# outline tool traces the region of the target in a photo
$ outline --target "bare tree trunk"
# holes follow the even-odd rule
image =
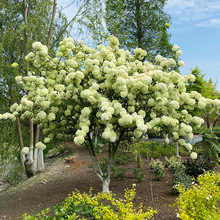
[[[89,143],[89,145],[85,143],[86,147],[88,150],[92,159],[93,167],[93,169],[95,173],[100,179],[102,182],[102,188],[103,192],[110,192],[109,188],[110,184],[110,175],[112,167],[113,160],[116,152],[118,148],[120,142],[124,134],[124,130],[122,130],[119,138],[116,143],[110,143],[109,141],[108,150],[108,154],[107,171],[105,172],[103,172],[97,158],[94,148],[95,147],[93,142],[92,140],[92,136],[90,136],[90,134],[87,135]]]
[[[50,28],[48,33],[47,44],[48,50],[49,48],[50,42],[52,35],[52,31],[54,24],[55,16],[56,12],[57,0],[54,0],[53,7],[53,12],[51,21]]]
[[[39,172],[44,170],[44,161],[43,150],[39,149],[38,150],[37,165],[37,171]]]
[[[179,150],[178,141],[177,143],[176,141],[176,157],[179,157],[180,159]]]
[[[25,171],[27,176],[30,177],[34,176],[36,172],[36,169],[35,171],[33,165],[34,159],[34,145],[33,147],[34,139],[34,134],[33,123],[31,118],[29,118],[29,153],[25,161]]]
[[[38,165],[38,151],[39,149],[35,147],[34,152],[34,156],[33,167],[36,171],[37,169],[37,165],[38,167],[37,163]],[[35,145],[39,142],[39,138],[40,132],[38,125],[36,129],[35,141]]]
[[[16,121],[18,134],[19,142],[20,154],[22,166],[25,168],[24,164],[25,160],[25,157],[23,153],[22,152],[23,147],[24,147],[23,143],[23,139],[22,135],[21,128],[20,120],[18,116],[16,116]]]
[[[105,192],[110,192],[109,188],[110,184],[110,175],[109,178],[104,179],[102,182],[102,191]]]

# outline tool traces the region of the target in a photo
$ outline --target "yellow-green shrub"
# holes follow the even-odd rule
[[[91,189],[88,194],[86,193],[81,194],[77,189],[72,195],[65,199],[62,204],[57,204],[54,208],[54,217],[47,215],[49,209],[44,210],[40,213],[36,215],[32,216],[25,214],[23,220],[59,220],[63,219],[74,220],[99,219],[106,220],[144,220],[151,219],[156,211],[154,211],[149,207],[145,213],[142,208],[143,204],[140,204],[139,208],[134,208],[133,200],[136,194],[135,187],[130,190],[125,191],[124,199],[117,199],[115,195],[111,193],[98,193],[97,195],[93,195]]]
[[[136,194],[134,186],[131,190],[126,190],[125,192],[124,199],[119,199],[117,200],[115,195],[111,193],[99,193],[95,196],[93,196],[91,190],[88,195],[87,193],[80,194],[80,192],[76,191],[70,196],[66,199],[62,209],[63,212],[69,213],[69,211],[77,213],[81,217],[86,217],[83,213],[87,213],[89,217],[93,217],[94,219],[111,220],[136,220],[151,219],[155,212],[150,207],[145,213],[142,208],[142,203],[138,209],[134,208],[133,201]],[[88,207],[85,209],[83,208]]]
[[[220,211],[219,207],[220,197],[220,173],[210,173],[208,172],[202,175],[197,178],[199,184],[194,184],[191,189],[186,190],[186,188],[182,185],[178,185],[177,188],[180,194],[176,201],[174,205],[178,207],[179,211],[177,215],[183,220],[210,220],[208,219],[219,220],[220,218]]]

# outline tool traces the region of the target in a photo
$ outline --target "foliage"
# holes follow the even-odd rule
[[[191,189],[186,190],[186,186],[180,185],[176,188],[179,190],[180,194],[175,203],[174,206],[177,206],[179,210],[177,215],[182,219],[194,220],[207,219],[205,220],[212,219],[219,219],[220,217],[219,203],[220,199],[220,189],[219,185],[220,181],[220,173],[210,173],[208,172],[198,177],[198,184],[194,184]]]
[[[0,180],[4,180],[8,182],[11,185],[16,185],[22,178],[23,168],[20,161],[20,155],[17,146],[14,146],[9,143],[5,142],[2,142],[0,150],[0,171],[1,169],[0,176]]]
[[[171,156],[171,155],[175,154],[175,149],[172,143],[167,144],[162,142],[156,141],[148,141],[146,142],[145,142],[144,146],[141,151],[141,155],[144,157],[147,157],[147,152],[149,152],[149,155],[154,157],[155,158],[159,158],[163,155],[167,156]]]
[[[125,174],[127,171],[128,170],[116,167],[112,167],[113,174],[114,172],[117,176],[117,178],[122,179],[123,179]]]
[[[177,167],[175,170],[171,186],[172,186],[172,193],[175,194],[179,194],[179,191],[177,186],[181,184],[182,185],[187,189],[191,188],[191,178],[190,176],[186,174],[186,169],[183,167]]]
[[[165,167],[167,167],[170,169],[168,170],[174,171],[179,168],[184,168],[184,165],[182,163],[181,158],[174,156],[173,156],[169,158],[167,157],[165,157]]]
[[[215,166],[216,167],[214,162],[210,160],[206,160],[201,156],[198,157],[198,158],[194,160],[190,158],[187,159],[184,163],[186,170],[185,169],[186,174],[191,176],[192,177],[196,178],[200,175],[205,173],[205,172],[214,170]]]
[[[143,181],[143,180],[145,176],[141,171],[141,168],[137,167],[134,168],[134,173],[137,177],[139,182]]]
[[[122,151],[124,150],[119,150],[115,155],[112,167],[112,172],[117,175],[117,177],[121,179],[123,178],[125,173],[126,173],[126,169],[119,168],[118,166],[123,165],[129,164],[134,161],[133,160],[132,154],[130,152]],[[108,159],[107,157],[103,157],[100,163],[101,169],[104,171],[102,172],[106,172],[108,167]]]
[[[201,135],[203,139],[201,141],[197,142],[194,144],[194,148],[197,153],[202,156],[203,160],[204,163],[208,163],[212,162],[217,163],[219,162],[220,144],[218,141],[218,137],[209,129],[208,129],[204,132],[206,133],[199,134]]]
[[[165,174],[164,170],[164,166],[162,162],[163,161],[158,160],[160,159],[157,160],[151,159],[150,166],[151,170],[152,168],[154,172],[154,179],[157,180],[162,180],[164,178]]]
[[[191,177],[188,175],[187,175],[185,166],[184,165],[181,160],[181,158],[174,156],[173,156],[169,158],[165,157],[165,168],[166,166],[169,170],[174,171],[174,174],[173,179],[171,184],[172,188],[172,192],[173,194],[177,194],[179,193],[177,188],[175,187],[179,184],[180,184],[184,185],[187,189],[190,188],[191,184]]]
[[[115,220],[117,219],[122,220],[134,220],[151,219],[155,212],[150,208],[145,212],[143,212],[141,203],[139,208],[133,208],[133,200],[135,196],[136,192],[134,187],[129,190],[125,190],[124,199],[117,199],[115,195],[111,193],[98,193],[97,195],[93,195],[91,189],[89,194],[85,193],[81,194],[80,192],[76,191],[71,195],[60,205],[55,206],[55,216],[53,219],[85,219],[92,219]],[[34,218],[34,216],[28,216],[26,213],[24,220],[36,220],[39,218]],[[47,218],[40,218],[45,219],[53,220],[49,215]]]
[[[118,150],[115,155],[114,162],[114,164],[118,166],[119,165],[124,165],[129,164],[134,161],[133,155],[129,152],[127,152],[123,150]]]

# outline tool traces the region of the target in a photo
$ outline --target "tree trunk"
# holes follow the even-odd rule
[[[25,161],[25,172],[28,178],[29,176],[29,178],[35,175],[36,171],[36,169],[35,171],[33,166],[34,158],[34,149],[33,144],[34,134],[33,127],[33,123],[31,118],[29,118],[29,153]]]
[[[38,162],[38,150],[40,149],[36,148],[34,150],[34,155],[33,166],[33,170],[34,168],[37,172]]]
[[[37,171],[39,172],[44,170],[44,161],[43,150],[39,149],[38,148],[37,162]]]
[[[176,157],[179,157],[180,159],[179,150],[178,141],[177,143],[176,141]]]
[[[109,193],[110,192],[109,188],[110,184],[110,176],[108,176],[105,180],[103,177],[102,184],[102,191],[104,192],[108,192]]]

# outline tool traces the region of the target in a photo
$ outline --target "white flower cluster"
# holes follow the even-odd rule
[[[42,150],[46,149],[46,145],[41,142],[39,142],[34,146],[37,148]]]
[[[22,153],[25,155],[27,155],[29,152],[29,148],[27,147],[25,147],[22,149]]]
[[[195,109],[207,110],[220,110],[220,100],[206,99],[196,92],[186,93],[186,83],[195,81],[195,77],[191,74],[184,76],[175,71],[168,72],[168,67],[177,65],[174,60],[165,58],[160,55],[156,55],[157,66],[142,59],[148,54],[140,48],[134,49],[134,54],[119,48],[119,40],[112,35],[108,46],[99,45],[96,50],[87,46],[82,42],[74,42],[72,38],[67,38],[61,41],[56,57],[49,57],[46,47],[37,42],[32,44],[34,51],[27,55],[26,59],[34,64],[33,71],[24,77],[18,75],[15,80],[27,91],[27,95],[22,98],[20,104],[15,103],[11,106],[10,113],[0,114],[0,119],[14,119],[18,114],[22,118],[32,118],[34,123],[39,124],[43,131],[44,143],[48,143],[53,140],[66,138],[65,133],[73,132],[74,142],[79,145],[83,144],[92,132],[98,131],[103,138],[113,143],[118,140],[122,132],[138,138],[147,132],[154,132],[164,134],[165,143],[169,142],[168,132],[172,138],[191,151],[192,146],[184,141],[184,138],[191,139],[193,135],[191,125],[200,126],[204,122],[201,118],[192,116],[189,112]],[[178,58],[182,53],[178,46],[174,45],[173,50]],[[43,150],[46,146],[40,142],[35,146]],[[183,66],[183,61],[179,61],[178,65]],[[165,66],[167,71],[162,71]]]

